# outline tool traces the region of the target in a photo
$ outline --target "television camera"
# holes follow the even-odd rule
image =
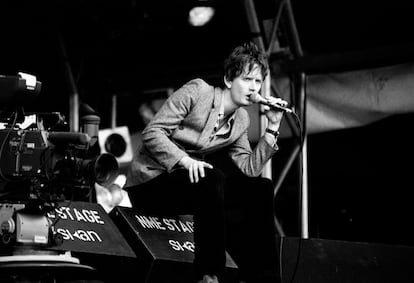
[[[81,132],[69,132],[64,116],[57,112],[49,113],[25,113],[23,106],[35,99],[41,88],[41,83],[34,76],[20,72],[17,76],[0,76],[0,260],[0,266],[4,259],[10,260],[10,256],[23,255],[28,256],[43,255],[46,247],[62,244],[62,236],[54,230],[53,223],[47,215],[55,210],[59,202],[70,201],[94,202],[94,183],[104,186],[110,185],[116,178],[118,173],[118,163],[115,157],[109,153],[100,154],[98,140],[99,124],[100,118],[93,113],[81,117]],[[57,255],[55,251],[51,255]]]

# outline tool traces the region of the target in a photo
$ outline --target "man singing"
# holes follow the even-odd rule
[[[143,146],[137,151],[129,168],[126,188],[134,208],[142,213],[177,214],[194,214],[195,270],[196,282],[207,283],[216,283],[222,280],[225,266],[225,251],[228,250],[238,266],[241,280],[250,283],[279,282],[276,240],[276,230],[274,226],[273,188],[271,180],[260,177],[263,168],[267,162],[278,150],[277,142],[278,132],[283,116],[283,111],[271,105],[287,106],[287,102],[279,98],[271,97],[265,98],[268,105],[264,107],[268,128],[252,150],[248,137],[249,115],[243,107],[251,105],[256,100],[268,71],[267,59],[254,44],[249,42],[235,48],[224,62],[224,88],[215,87],[198,78],[190,81],[170,95],[163,105],[143,131]],[[214,163],[210,157],[217,156],[217,152],[225,154],[236,168],[232,174],[225,162]]]

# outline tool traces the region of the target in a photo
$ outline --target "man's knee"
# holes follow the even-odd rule
[[[205,168],[205,172],[206,178],[209,178],[215,181],[216,182],[224,182],[225,176],[223,172],[219,169],[215,168]]]
[[[273,181],[268,178],[262,177],[257,177],[255,178],[257,182],[261,187],[272,188],[273,183],[271,182]]]
[[[205,172],[205,177],[200,179],[200,188],[202,191],[202,193],[209,194],[217,195],[221,198],[225,197],[224,196],[224,192],[225,176],[223,172],[221,170],[213,168],[211,169],[206,167]]]

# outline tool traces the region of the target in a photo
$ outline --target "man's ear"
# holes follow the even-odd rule
[[[224,81],[224,82],[227,88],[231,88],[232,82],[228,80],[227,79],[224,75],[224,79],[223,77]]]

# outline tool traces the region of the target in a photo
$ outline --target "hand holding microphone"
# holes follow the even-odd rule
[[[287,102],[279,98],[274,98],[272,97],[269,99],[264,98],[257,93],[253,93],[249,98],[251,102],[256,103],[257,103],[268,106],[268,107],[272,108],[288,113],[293,113],[293,110],[289,108],[285,107],[287,106]]]

